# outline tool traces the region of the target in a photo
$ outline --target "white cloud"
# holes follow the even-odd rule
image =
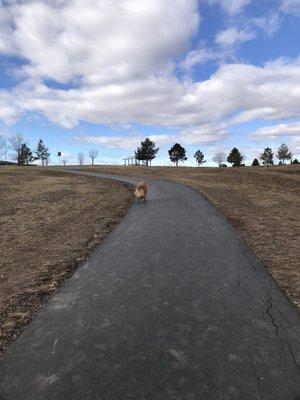
[[[250,137],[255,140],[264,140],[268,139],[270,140],[280,138],[283,136],[288,136],[293,137],[300,138],[300,122],[296,122],[294,123],[290,123],[288,124],[284,123],[273,126],[268,126],[260,128],[254,132],[250,134]]]
[[[242,12],[245,7],[251,3],[251,0],[209,0],[207,1],[211,4],[218,4],[225,11],[232,16],[233,16]]]
[[[9,11],[2,6],[2,2],[0,0],[0,53],[3,52],[8,51],[8,50],[10,46],[10,41],[11,29],[9,24],[10,18]]]
[[[186,144],[195,145],[210,145],[223,140],[227,138],[228,132],[226,128],[220,124],[207,124],[182,131],[178,136],[179,140]]]
[[[225,139],[229,125],[258,118],[264,119],[293,118],[299,117],[300,103],[300,60],[280,59],[261,67],[245,64],[224,64],[209,79],[195,83],[189,78],[179,79],[174,73],[176,62],[186,54],[191,38],[195,35],[200,22],[196,0],[74,0],[64,1],[60,0],[38,1],[11,1],[9,6],[4,7],[0,18],[5,21],[0,32],[1,37],[10,37],[10,46],[2,46],[0,51],[16,55],[27,60],[27,65],[14,72],[23,74],[21,82],[11,89],[0,91],[0,119],[11,124],[23,113],[40,113],[53,122],[71,129],[82,121],[98,124],[123,125],[136,123],[179,128],[181,140],[191,144],[211,143]],[[221,58],[215,52],[200,46],[197,50],[189,52],[182,65],[187,70],[202,62]],[[230,28],[219,35],[218,43],[230,46],[252,38],[253,32]],[[123,146],[124,138],[102,136],[88,139],[110,147]],[[46,78],[62,83],[73,82],[73,89],[55,89],[46,86]],[[222,3],[231,14],[242,10],[248,1]],[[141,139],[140,135],[132,135],[132,144]],[[173,140],[172,136],[164,138],[160,136],[157,141]]]
[[[253,40],[256,36],[256,33],[252,31],[248,31],[240,30],[240,31],[235,27],[231,27],[220,32],[216,35],[215,40],[216,43],[222,46],[228,47],[232,47],[240,43]]]
[[[213,51],[212,49],[205,47],[203,44],[197,49],[189,51],[186,57],[182,63],[181,62],[181,66],[186,70],[191,70],[195,65],[204,64],[210,61],[213,61],[220,60],[223,58],[220,52]]]
[[[117,136],[119,137],[113,136],[76,136],[75,139],[79,142],[88,143],[96,145],[100,145],[106,147],[114,149],[125,149],[136,148],[140,141],[141,141],[141,137],[137,137],[135,136],[131,137]]]
[[[281,20],[278,13],[274,12],[272,13],[271,13],[267,16],[265,16],[254,18],[249,21],[250,22],[255,26],[259,28],[266,36],[271,37],[276,33],[280,26],[281,22]]]
[[[9,36],[11,45],[1,49],[6,52],[19,55],[29,62],[23,69],[23,73],[35,79],[41,77],[65,83],[73,79],[79,79],[88,84],[94,84],[124,81],[164,69],[171,60],[179,56],[187,47],[190,37],[197,32],[199,21],[196,0],[92,0],[46,1],[15,1],[0,14],[0,18],[7,20],[10,15],[10,24],[6,23],[4,39]],[[8,27],[13,25],[14,29]]]
[[[225,127],[220,124],[211,125],[207,124],[193,129],[188,129],[180,131],[176,135],[172,134],[163,134],[147,135],[151,140],[155,142],[158,147],[178,141],[183,143],[185,145],[208,145],[223,140],[227,137],[228,133]],[[85,136],[87,135],[76,136],[73,138],[79,142],[92,144],[114,149],[134,149],[139,145],[141,141],[145,139],[145,134],[130,134],[126,136],[107,136],[103,135],[95,136]]]
[[[278,146],[284,142],[288,145],[291,150],[293,155],[298,156],[300,155],[300,121],[298,122],[282,123],[277,125],[269,126],[262,127],[253,132],[248,135],[252,141],[261,141],[270,142]]]
[[[133,134],[128,135],[130,136],[105,136],[101,135],[97,136],[86,136],[84,135],[80,136],[76,136],[75,139],[80,142],[87,143],[104,146],[105,147],[115,149],[135,149],[139,145],[141,141],[145,139],[145,135],[137,134],[139,135]],[[164,144],[169,143],[172,139],[171,135],[160,134],[162,135],[148,135],[149,138],[155,142],[158,147]]]
[[[12,99],[11,95],[5,91],[4,90],[0,90],[0,121],[4,121],[8,124],[12,124],[12,123],[16,122],[20,115],[18,110],[15,104],[11,103]]]
[[[281,11],[284,11],[282,12],[298,15],[300,15],[300,0],[283,0],[280,7]]]
[[[81,120],[93,123],[116,125],[136,123],[175,127],[181,127],[196,132],[209,125],[224,123],[230,125],[241,122],[250,121],[258,118],[271,120],[280,118],[299,117],[300,101],[300,60],[285,60],[281,59],[261,67],[243,64],[230,64],[221,66],[209,79],[201,82],[182,82],[172,76],[162,77],[150,76],[140,80],[135,80],[113,85],[106,85],[84,86],[66,91],[50,89],[42,84],[23,85],[19,86],[6,96],[7,104],[16,106],[18,110],[44,113],[53,122],[68,127],[73,127]],[[212,139],[219,136],[212,129]]]
[[[297,154],[300,155],[300,133],[298,136],[294,137],[292,137],[290,141],[290,145],[292,150],[292,154],[295,155]],[[300,161],[299,158],[298,161]]]

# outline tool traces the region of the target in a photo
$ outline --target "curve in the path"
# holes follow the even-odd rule
[[[300,400],[300,316],[282,294],[264,267],[252,254],[234,230],[212,205],[193,189],[175,183],[149,180],[149,199],[145,205],[134,204],[122,222],[42,310],[0,361],[0,399],[8,400],[191,400]],[[137,178],[92,174],[98,176],[136,183]]]

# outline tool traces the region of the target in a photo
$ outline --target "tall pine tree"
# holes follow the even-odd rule
[[[284,164],[285,164],[285,160],[290,160],[292,158],[292,154],[287,145],[283,143],[279,148],[277,154],[277,158]]]
[[[22,143],[18,153],[18,165],[20,166],[24,165],[28,165],[34,158],[30,149],[25,143]]]
[[[148,138],[147,138],[143,141],[141,141],[141,144],[135,152],[135,158],[144,162],[145,162],[146,166],[149,166],[149,160],[151,165],[151,160],[153,160],[156,156],[156,155],[159,150],[156,146],[154,141],[152,141]]]
[[[260,159],[261,159],[263,164],[269,166],[274,164],[273,159],[273,153],[271,148],[267,147],[268,148],[265,148],[263,153],[261,154]]]
[[[239,150],[235,147],[234,147],[229,154],[227,158],[227,162],[232,163],[234,167],[238,167],[240,166],[242,162],[244,157],[241,154]]]
[[[171,162],[174,162],[178,167],[178,162],[187,160],[186,154],[186,150],[179,144],[177,143],[176,142],[168,152]]]
[[[50,155],[48,147],[44,144],[42,139],[41,138],[38,142],[37,147],[35,152],[36,154],[36,158],[37,160],[41,160],[43,166],[46,165]]]
[[[204,155],[199,149],[194,155],[194,157],[196,160],[198,164],[198,166],[202,166],[200,165],[203,164],[207,161],[205,160],[204,159]]]

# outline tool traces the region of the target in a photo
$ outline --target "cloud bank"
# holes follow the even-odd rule
[[[191,51],[191,42],[202,24],[197,0],[74,0],[20,1],[0,1],[0,54],[16,57],[23,61],[11,72],[18,77],[17,85],[0,91],[0,119],[9,125],[28,112],[40,113],[55,123],[71,129],[82,121],[98,124],[118,125],[135,123],[180,128],[180,138],[189,144],[212,143],[224,139],[232,125],[258,119],[273,120],[300,117],[300,59],[282,59],[260,66],[237,62],[220,65],[208,79],[201,81],[193,80],[188,72],[196,65],[219,57],[215,52],[204,47]],[[216,36],[216,43],[222,47],[231,47],[254,38],[256,34],[250,30],[244,30],[229,26]],[[217,4],[230,16],[238,15],[250,4],[250,0],[206,0],[213,4]],[[286,12],[296,12],[298,1],[284,0],[280,8]],[[97,143],[112,147],[120,145],[120,138],[110,139],[102,136]],[[256,26],[263,25],[263,20],[256,20]],[[178,68],[184,70],[185,74],[178,74]],[[93,137],[88,137],[84,140],[94,141]],[[133,137],[133,142],[141,138]]]

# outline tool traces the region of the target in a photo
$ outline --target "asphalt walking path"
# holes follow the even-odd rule
[[[261,263],[252,254],[236,232],[209,202],[195,190],[177,183],[149,180],[149,196],[146,205],[134,204],[124,219],[42,310],[0,361],[0,400],[9,400],[230,400],[300,400],[300,315],[285,298]],[[137,178],[92,174],[97,176],[116,179],[136,184]]]

